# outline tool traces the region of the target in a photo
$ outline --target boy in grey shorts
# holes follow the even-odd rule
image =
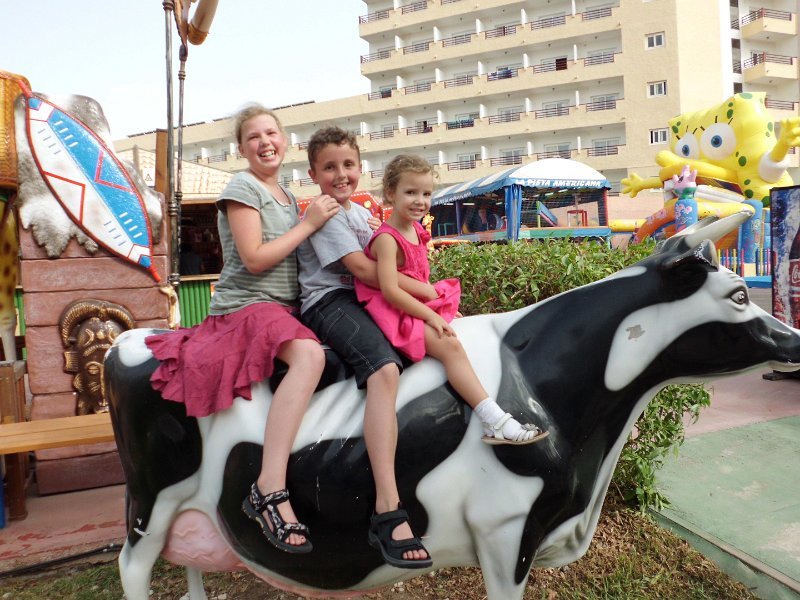
[[[357,188],[361,172],[360,152],[354,136],[340,128],[330,127],[318,131],[309,139],[308,152],[311,178],[320,186],[322,194],[335,198],[340,206],[339,212],[298,247],[299,279],[301,287],[301,319],[354,369],[358,387],[367,389],[364,422],[364,437],[376,485],[376,503],[369,530],[370,543],[379,549],[387,563],[400,568],[425,568],[431,566],[432,560],[419,539],[412,533],[406,511],[401,508],[394,467],[397,438],[396,399],[402,363],[401,358],[357,300],[353,284],[354,277],[377,287],[377,264],[364,256],[363,249],[371,238],[370,211],[349,200]],[[433,286],[401,275],[401,288],[424,301],[437,297]]]

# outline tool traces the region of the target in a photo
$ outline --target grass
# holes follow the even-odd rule
[[[609,494],[590,549],[579,561],[560,568],[532,570],[523,600],[686,600],[751,600],[757,598],[741,584],[731,579],[681,539],[659,526],[649,517],[624,506],[616,496]],[[0,600],[95,600],[108,598],[118,600],[123,597],[115,561],[101,564],[83,564],[23,577],[0,579]],[[480,571],[474,568],[448,568],[420,576],[364,597],[369,599],[402,600],[485,600],[486,596]],[[248,573],[207,574],[204,579],[209,600],[297,600],[299,596],[275,589]],[[183,569],[159,560],[154,571],[151,600],[178,600],[187,592]]]

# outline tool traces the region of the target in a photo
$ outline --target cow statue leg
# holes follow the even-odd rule
[[[153,566],[164,548],[171,526],[179,511],[180,504],[197,492],[199,478],[194,476],[164,490],[160,493],[151,513],[150,521],[145,525],[138,523],[135,516],[129,524],[128,536],[118,559],[121,583],[127,600],[148,600]],[[201,595],[196,591],[197,581],[202,591],[202,578],[199,572],[193,573],[186,571],[191,594],[193,589],[199,600],[205,600],[205,591]],[[190,599],[195,600],[195,595],[191,595]],[[130,540],[133,536],[135,543]]]
[[[188,600],[207,600],[207,596],[204,589],[202,574],[202,570],[192,567],[186,567],[186,571],[188,590]]]

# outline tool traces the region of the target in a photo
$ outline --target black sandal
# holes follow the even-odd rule
[[[370,522],[368,537],[370,545],[380,550],[385,562],[394,567],[410,569],[431,567],[433,563],[432,559],[419,538],[415,537],[401,540],[393,540],[391,536],[394,529],[399,525],[408,521],[408,513],[399,506],[397,510],[379,514],[373,513]],[[429,556],[425,559],[403,559],[403,553],[415,550],[422,550]]]
[[[253,482],[249,496],[243,500],[242,510],[248,517],[259,524],[264,535],[275,547],[288,553],[297,554],[305,554],[311,552],[313,547],[309,539],[309,528],[301,523],[286,523],[281,516],[277,508],[278,504],[288,501],[289,493],[286,488],[263,496],[258,489],[257,484]],[[289,544],[285,541],[293,532],[306,537],[306,541],[300,545]],[[266,510],[269,523],[262,513]],[[269,528],[270,523],[274,529]]]

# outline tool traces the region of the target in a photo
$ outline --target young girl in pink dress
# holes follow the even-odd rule
[[[359,299],[391,343],[403,354],[415,362],[429,355],[443,363],[450,383],[459,395],[474,409],[484,426],[483,441],[490,444],[529,444],[543,439],[548,433],[533,425],[520,423],[501,408],[482,386],[470,363],[465,351],[450,324],[457,312],[460,295],[460,282],[456,279],[441,280],[433,285],[439,294],[438,298],[424,303],[401,289],[398,284],[398,272],[428,283],[430,272],[426,246],[431,236],[419,222],[429,212],[433,187],[433,170],[423,158],[412,155],[398,155],[386,166],[383,179],[384,202],[394,207],[392,214],[375,233],[365,249],[365,254],[378,263],[379,290],[356,281],[356,291]]]

